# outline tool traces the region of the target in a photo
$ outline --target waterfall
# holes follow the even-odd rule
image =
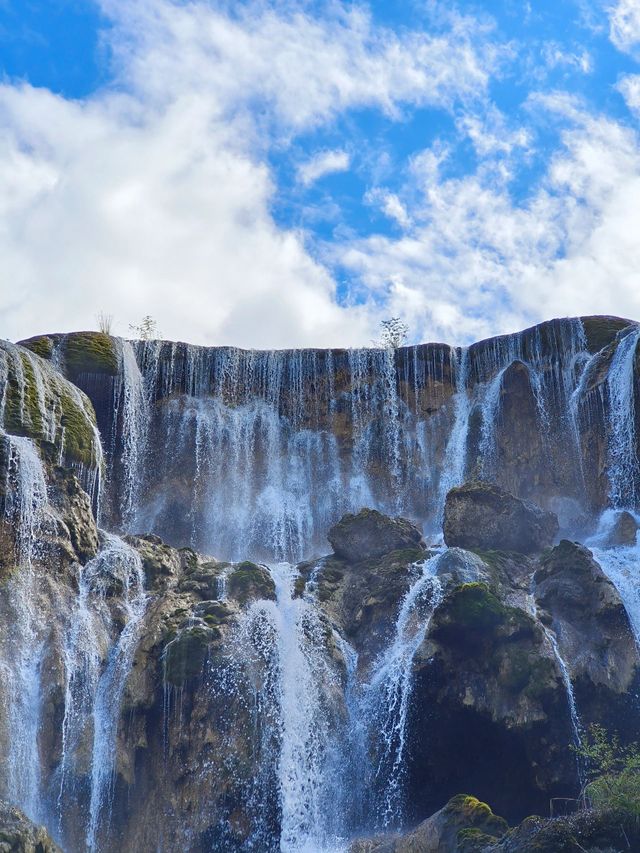
[[[340,780],[327,771],[330,758],[329,744],[335,725],[332,692],[340,693],[339,678],[329,658],[325,631],[315,608],[306,600],[292,596],[296,571],[289,563],[279,563],[268,567],[276,589],[276,601],[258,601],[251,604],[242,627],[243,642],[248,661],[259,656],[267,670],[263,712],[275,723],[275,754],[270,757],[274,767],[280,815],[279,849],[284,853],[318,853],[338,850],[340,840],[332,836],[332,822],[332,805]]]
[[[323,547],[324,531],[344,513],[369,506],[390,514],[403,514],[432,529],[441,521],[446,491],[461,483],[469,470],[494,478],[502,381],[508,367],[518,361],[526,366],[543,439],[564,420],[571,421],[570,402],[587,355],[584,331],[580,319],[561,320],[459,350],[438,344],[398,349],[246,351],[229,347],[209,348],[163,342],[119,343],[121,373],[115,392],[118,410],[114,419],[117,475],[111,485],[123,524],[157,531],[169,539],[228,559],[299,560]],[[151,429],[159,451],[152,465],[145,465]],[[471,434],[472,414],[479,411],[479,435]],[[472,449],[478,453],[476,461],[466,458]]]
[[[595,559],[616,588],[625,607],[639,649],[640,651],[640,542],[612,547],[607,547],[607,540],[619,513],[609,508],[602,513],[596,533],[586,543],[591,550]],[[636,521],[640,522],[640,516],[635,514]]]
[[[471,402],[467,388],[469,376],[469,348],[458,350],[452,358],[455,375],[454,419],[447,443],[440,477],[437,520],[440,527],[442,520],[446,495],[450,489],[461,484],[464,479],[466,468],[467,442],[469,429],[469,418],[471,411]]]
[[[565,690],[571,725],[573,745],[578,750],[582,749],[582,734],[583,728],[578,711],[572,680],[566,662],[561,654],[555,634],[540,621],[544,633],[551,647],[560,671]],[[577,753],[576,758],[576,764],[579,781],[582,787],[585,781],[585,771],[583,759]]]
[[[41,612],[38,605],[39,593],[33,562],[37,555],[34,550],[46,519],[47,489],[44,468],[37,448],[31,439],[3,434],[0,439],[8,448],[7,482],[5,492],[4,520],[12,525],[15,538],[15,555],[17,571],[7,585],[7,624],[14,624],[11,632],[2,631],[1,648],[1,671],[2,689],[7,708],[6,733],[7,798],[19,806],[35,821],[44,819],[39,737],[42,700],[41,677],[41,664],[44,651],[44,641],[41,635]]]
[[[81,752],[83,742],[89,737],[91,742],[89,812],[86,830],[86,846],[89,851],[96,850],[99,832],[108,830],[115,772],[117,748],[116,738],[126,680],[129,674],[146,607],[143,570],[139,555],[119,537],[102,533],[103,539],[99,554],[79,570],[78,595],[71,614],[63,651],[65,666],[65,708],[62,726],[62,754],[59,770],[60,783],[58,800],[59,822],[63,828],[68,795],[73,795],[72,776],[82,775]],[[116,621],[125,623],[122,628],[117,627]]]
[[[609,402],[609,434],[608,439],[609,461],[608,473],[610,486],[609,495],[611,505],[616,508],[634,507],[637,501],[638,471],[638,460],[636,438],[635,409],[635,359],[637,346],[640,339],[640,325],[628,331],[619,342],[608,372],[607,383]]]
[[[141,464],[145,459],[147,433],[149,422],[149,416],[144,380],[138,365],[132,344],[128,341],[116,338],[120,367],[119,380],[114,389],[114,411],[113,420],[114,428],[120,427],[122,479],[120,509],[124,524],[130,526],[136,515],[141,478],[143,474]],[[117,435],[112,437],[112,447],[117,447]]]
[[[396,620],[393,639],[375,663],[363,690],[361,713],[377,740],[376,763],[373,783],[379,792],[375,819],[380,828],[386,829],[401,822],[406,743],[406,726],[413,681],[413,663],[415,655],[427,632],[432,615],[442,599],[442,588],[436,573],[442,554],[438,553],[419,565],[419,576],[410,587],[401,603]]]

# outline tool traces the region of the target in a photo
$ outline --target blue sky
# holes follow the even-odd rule
[[[554,316],[605,312],[640,318],[640,0],[469,3],[411,2],[338,3],[139,0],[0,0],[0,318],[0,334],[14,339],[45,331],[94,327],[99,310],[113,316],[117,334],[150,312],[165,336],[202,343],[265,347],[368,344],[383,317],[402,316],[414,341],[438,339],[460,344]]]

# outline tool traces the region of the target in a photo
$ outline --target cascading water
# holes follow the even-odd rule
[[[585,770],[583,761],[579,754],[582,747],[582,735],[583,729],[578,710],[572,681],[567,664],[561,654],[556,637],[552,631],[540,621],[544,633],[551,647],[561,674],[567,698],[567,704],[570,718],[573,744],[576,750],[576,765],[579,781],[582,786],[585,781]]]
[[[19,806],[34,820],[44,819],[39,738],[42,699],[41,678],[41,664],[44,651],[44,642],[41,632],[38,589],[33,563],[36,556],[34,550],[46,520],[47,488],[43,465],[37,448],[29,438],[0,434],[0,441],[7,446],[7,480],[5,491],[4,520],[13,526],[15,541],[15,558],[18,571],[7,585],[7,619],[15,626],[10,633],[2,632],[0,666],[3,694],[7,709],[5,741],[9,747],[6,757],[6,788],[3,795]]]
[[[131,517],[134,503],[136,525],[232,560],[244,558],[298,560],[323,546],[324,531],[344,513],[368,506],[417,519],[427,528],[437,530],[448,489],[461,483],[471,468],[487,477],[499,476],[496,453],[502,382],[509,365],[525,364],[542,434],[546,436],[554,419],[571,420],[570,402],[588,354],[581,320],[558,321],[461,350],[434,344],[397,350],[301,351],[258,352],[224,348],[214,349],[158,342],[141,342],[134,347],[138,370],[123,353],[120,397],[131,400],[126,435],[122,435],[123,483],[119,484],[119,503]],[[162,450],[151,469],[135,462],[144,456],[150,429]],[[475,411],[479,413],[480,434],[474,440],[471,425]],[[576,445],[576,471],[581,464]]]
[[[376,823],[383,830],[402,822],[402,804],[405,763],[407,717],[413,681],[413,663],[415,655],[427,632],[431,617],[442,599],[442,588],[436,573],[442,554],[439,553],[424,561],[419,567],[420,574],[410,587],[402,602],[397,616],[393,640],[373,666],[372,672],[363,689],[361,712],[370,730],[375,731],[377,744],[373,785],[377,792]]]
[[[89,851],[96,850],[99,833],[108,831],[116,756],[116,739],[122,697],[135,650],[146,606],[142,563],[137,552],[116,536],[104,534],[100,553],[80,570],[77,599],[72,612],[63,652],[65,665],[65,709],[62,727],[62,754],[59,771],[60,781],[58,801],[59,819],[63,831],[67,797],[74,794],[69,778],[78,774],[82,744],[88,735],[91,739],[89,814],[86,829],[86,846]],[[116,626],[116,618],[125,624],[120,630]],[[114,600],[119,611],[114,613]]]
[[[66,464],[74,471],[91,498],[94,509],[99,514],[103,484],[104,462],[101,440],[89,399],[75,385],[66,381],[54,367],[25,348],[0,340],[0,381],[2,386],[0,401],[0,429],[40,441],[57,450],[57,464]],[[84,446],[86,436],[90,436],[90,447]],[[80,437],[73,431],[83,433]]]
[[[616,508],[633,508],[637,501],[638,475],[638,460],[635,418],[635,373],[634,368],[637,346],[640,339],[640,325],[628,331],[618,344],[608,372],[607,381],[609,400],[609,462],[608,469],[610,488],[609,494],[611,505]]]
[[[120,427],[120,437],[122,477],[120,511],[125,527],[134,521],[138,504],[138,493],[142,474],[141,465],[145,457],[149,416],[144,381],[138,365],[132,344],[128,341],[116,338],[120,367],[119,380],[114,389],[114,409],[113,420],[114,428]],[[113,435],[111,442],[114,448],[117,444],[117,436]]]
[[[586,541],[596,560],[618,591],[626,609],[639,649],[640,647],[640,542],[629,544],[612,546],[607,542],[620,513],[609,508],[601,516],[596,534]],[[635,515],[636,521],[640,523],[640,516]]]
[[[454,360],[455,368],[455,383],[456,391],[454,401],[454,419],[452,428],[447,442],[442,469],[440,476],[437,519],[440,527],[446,495],[450,489],[461,484],[464,478],[466,467],[467,443],[469,428],[469,418],[471,410],[471,403],[467,387],[469,375],[469,351],[467,347],[457,352]]]
[[[270,742],[264,762],[273,766],[280,817],[279,849],[284,853],[319,853],[339,850],[339,840],[336,836],[332,808],[340,781],[329,770],[334,753],[330,748],[331,737],[335,736],[336,712],[334,705],[341,695],[340,679],[329,656],[325,629],[315,608],[303,598],[295,598],[292,590],[297,572],[289,563],[279,563],[268,567],[276,589],[276,601],[258,601],[251,604],[241,627],[241,643],[245,663],[258,660],[265,670],[260,717],[271,719]]]

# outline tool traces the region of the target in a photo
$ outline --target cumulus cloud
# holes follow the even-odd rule
[[[594,117],[566,98],[543,98],[538,107],[571,115],[572,123],[563,133],[562,146],[552,158],[540,188],[524,204],[515,202],[507,185],[498,185],[481,165],[475,173],[458,178],[447,178],[440,173],[441,159],[428,152],[413,161],[415,180],[424,192],[413,210],[414,230],[395,239],[382,235],[343,243],[340,256],[343,265],[359,276],[364,286],[387,300],[392,312],[411,319],[419,337],[464,342],[499,332],[511,331],[547,317],[616,311],[630,317],[640,316],[640,211],[636,202],[640,194],[640,149],[634,131],[604,117]]]
[[[392,31],[375,24],[364,9],[339,7],[322,17],[313,16],[302,3],[212,5],[202,0],[186,4],[164,0],[101,0],[110,25],[103,34],[113,61],[114,84],[78,102],[23,84],[0,85],[0,254],[4,271],[0,305],[4,335],[15,338],[39,332],[92,325],[98,309],[114,315],[121,333],[144,314],[153,314],[165,335],[205,343],[234,343],[247,346],[358,344],[371,338],[369,308],[339,305],[334,278],[307,249],[306,234],[276,225],[271,213],[277,190],[267,157],[273,145],[283,150],[294,135],[326,123],[350,109],[368,107],[400,119],[404,107],[428,105],[446,109],[484,94],[497,52],[484,31],[457,17],[446,32]],[[344,153],[333,152],[323,165],[344,166]]]
[[[610,37],[614,45],[622,52],[633,54],[637,52],[640,47],[640,0],[618,0],[618,2],[609,9]]]
[[[297,173],[298,181],[305,186],[310,186],[326,175],[334,173],[348,171],[351,159],[348,153],[343,150],[329,150],[317,153],[316,155],[298,166]]]

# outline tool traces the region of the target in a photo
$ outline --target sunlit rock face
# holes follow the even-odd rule
[[[129,342],[92,332],[46,336],[0,347],[0,793],[68,852],[126,850],[316,853],[320,851],[372,850],[456,850],[460,832],[505,852],[529,841],[531,826],[510,830],[476,796],[512,823],[547,808],[550,796],[573,797],[585,773],[573,751],[591,722],[601,722],[629,741],[637,730],[640,621],[638,525],[638,327],[615,317],[560,320],[462,349],[436,344],[391,350],[254,352],[159,342]]]

